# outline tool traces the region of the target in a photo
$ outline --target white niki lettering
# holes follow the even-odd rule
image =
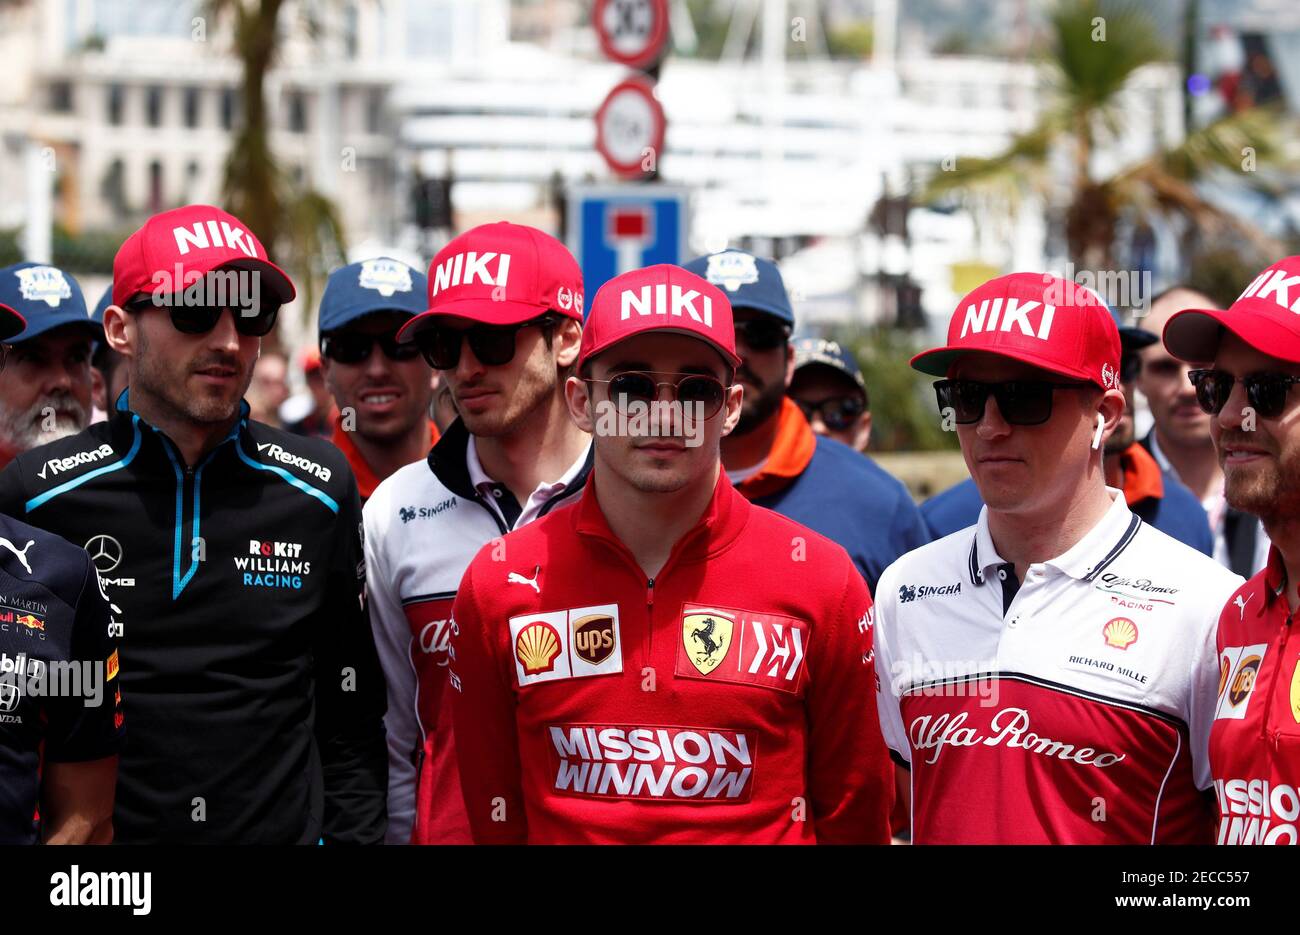
[[[634,309],[638,315],[645,316],[652,314],[680,317],[684,314],[708,327],[712,327],[712,304],[710,296],[702,296],[697,290],[685,290],[679,285],[671,285],[671,292],[666,284],[661,283],[653,286],[645,285],[638,291],[626,289],[621,293],[621,307],[620,320],[629,320]],[[702,299],[702,315],[695,305],[696,299]]]
[[[1300,275],[1290,276],[1283,270],[1270,270],[1262,273],[1254,279],[1239,298],[1254,297],[1261,300],[1271,295],[1276,304],[1294,313],[1300,314],[1300,296],[1297,297],[1294,303],[1289,303],[1289,288],[1300,284]]]
[[[477,280],[485,285],[503,287],[507,284],[511,255],[491,252],[479,253],[474,250],[451,257],[438,266],[434,273],[433,294],[436,295],[443,289],[460,285],[468,285]],[[493,259],[497,259],[495,278],[488,270],[487,264]]]
[[[1045,340],[1049,337],[1056,309],[1054,305],[1044,304],[1038,329],[1036,334],[1029,320],[1028,313],[1039,307],[1040,303],[1036,301],[1022,302],[1015,297],[1006,301],[1005,312],[1002,316],[1000,331],[1010,332],[1013,322],[1023,335]],[[1003,298],[984,299],[976,308],[974,302],[968,305],[964,317],[961,337],[965,338],[967,334],[998,330],[999,314],[1003,312]]]
[[[237,249],[249,257],[257,257],[256,248],[249,242],[247,232],[224,221],[208,220],[205,227],[204,222],[196,222],[191,228],[175,227],[172,231],[178,251],[181,256],[187,255],[191,248],[204,249],[225,246],[231,249]]]
[[[1005,746],[1010,749],[1020,749],[1078,764],[1104,768],[1117,764],[1126,758],[1125,754],[1100,752],[1090,747],[1081,747],[1048,738],[1029,731],[1029,714],[1024,708],[1003,708],[993,716],[989,726],[994,733],[989,737],[979,733],[975,727],[966,726],[967,712],[955,714],[925,715],[912,721],[908,732],[914,751],[934,750],[926,764],[931,765],[937,761],[944,746]]]

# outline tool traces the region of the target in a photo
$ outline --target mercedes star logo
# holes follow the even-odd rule
[[[84,546],[98,572],[107,573],[115,569],[120,563],[122,559],[122,546],[113,536],[101,534],[91,538]]]

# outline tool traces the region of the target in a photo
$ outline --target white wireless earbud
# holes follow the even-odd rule
[[[1098,450],[1101,445],[1103,431],[1105,422],[1104,417],[1101,413],[1097,413],[1097,425],[1091,446],[1093,450]]]

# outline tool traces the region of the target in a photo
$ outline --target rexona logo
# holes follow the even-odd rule
[[[293,454],[284,450],[280,445],[273,443],[262,443],[257,446],[259,452],[265,453],[269,457],[281,463],[291,465],[307,473],[312,474],[326,483],[331,479],[332,473],[331,469],[322,466],[304,457]]]
[[[657,315],[676,317],[686,316],[709,327],[713,325],[711,297],[703,296],[696,290],[684,290],[680,285],[659,284],[641,286],[639,290],[625,289],[620,294],[620,318],[625,321],[629,319],[633,310],[640,316]],[[697,309],[695,302],[702,299],[702,305]]]
[[[669,801],[682,800],[737,804],[750,800],[755,750],[754,739],[746,732],[700,728],[607,726],[565,724],[548,726],[557,792],[584,796]]]
[[[966,310],[960,338],[965,338],[967,334],[998,331],[1009,332],[1014,325],[1024,336],[1047,340],[1050,334],[1056,306],[1035,301],[1022,301],[1016,297],[1005,301],[999,297],[983,300],[977,309],[974,303],[969,304]],[[1037,328],[1031,321],[1030,313],[1037,311]]]
[[[502,253],[470,251],[453,255],[435,269],[432,294],[436,296],[442,289],[471,284],[478,282],[484,285],[503,287],[507,284],[511,255]],[[494,262],[495,273],[491,268]]]
[[[62,473],[84,465],[91,464],[114,455],[113,450],[107,443],[96,449],[78,452],[70,456],[61,458],[53,458],[46,461],[41,470],[36,473],[42,479],[46,479],[49,472],[49,476],[57,476]]]

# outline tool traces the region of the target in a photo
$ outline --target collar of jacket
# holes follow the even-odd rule
[[[1131,507],[1142,500],[1162,498],[1164,485],[1161,468],[1154,458],[1142,445],[1135,442],[1118,454],[1118,460],[1126,503]]]
[[[136,447],[139,438],[141,456],[145,454],[146,448],[158,459],[156,463],[170,474],[175,469],[195,468],[199,465],[185,465],[181,458],[179,449],[166,433],[154,426],[136,413],[129,405],[129,386],[117,398],[110,422],[113,448],[119,452],[127,452]],[[205,463],[217,454],[230,440],[243,445],[246,426],[250,410],[248,403],[241,399],[239,417],[228,433],[199,463]],[[157,445],[145,445],[144,440],[152,437]]]
[[[684,534],[673,547],[660,575],[672,564],[693,561],[702,561],[717,556],[731,546],[746,526],[750,513],[755,508],[731,484],[724,471],[720,471],[711,499],[696,524]],[[574,527],[578,534],[606,540],[630,555],[630,551],[611,529],[596,497],[596,477],[594,473],[589,479],[578,503],[573,507]]]
[[[447,428],[431,449],[426,459],[432,473],[449,491],[463,498],[473,500],[479,496],[470,478],[468,467],[467,452],[470,434],[458,417]],[[568,490],[581,487],[588,481],[594,461],[594,445],[588,447],[587,459]]]
[[[352,470],[361,498],[367,501],[384,478],[378,477],[352,439],[352,432],[343,430],[341,413],[335,413],[332,422],[333,428],[330,440],[344,455]],[[431,448],[438,443],[439,435],[435,422],[427,421]]]
[[[745,498],[753,500],[775,492],[785,487],[808,467],[816,449],[816,437],[810,425],[800,409],[789,397],[784,397],[779,414],[776,434],[762,469],[735,486]]]

